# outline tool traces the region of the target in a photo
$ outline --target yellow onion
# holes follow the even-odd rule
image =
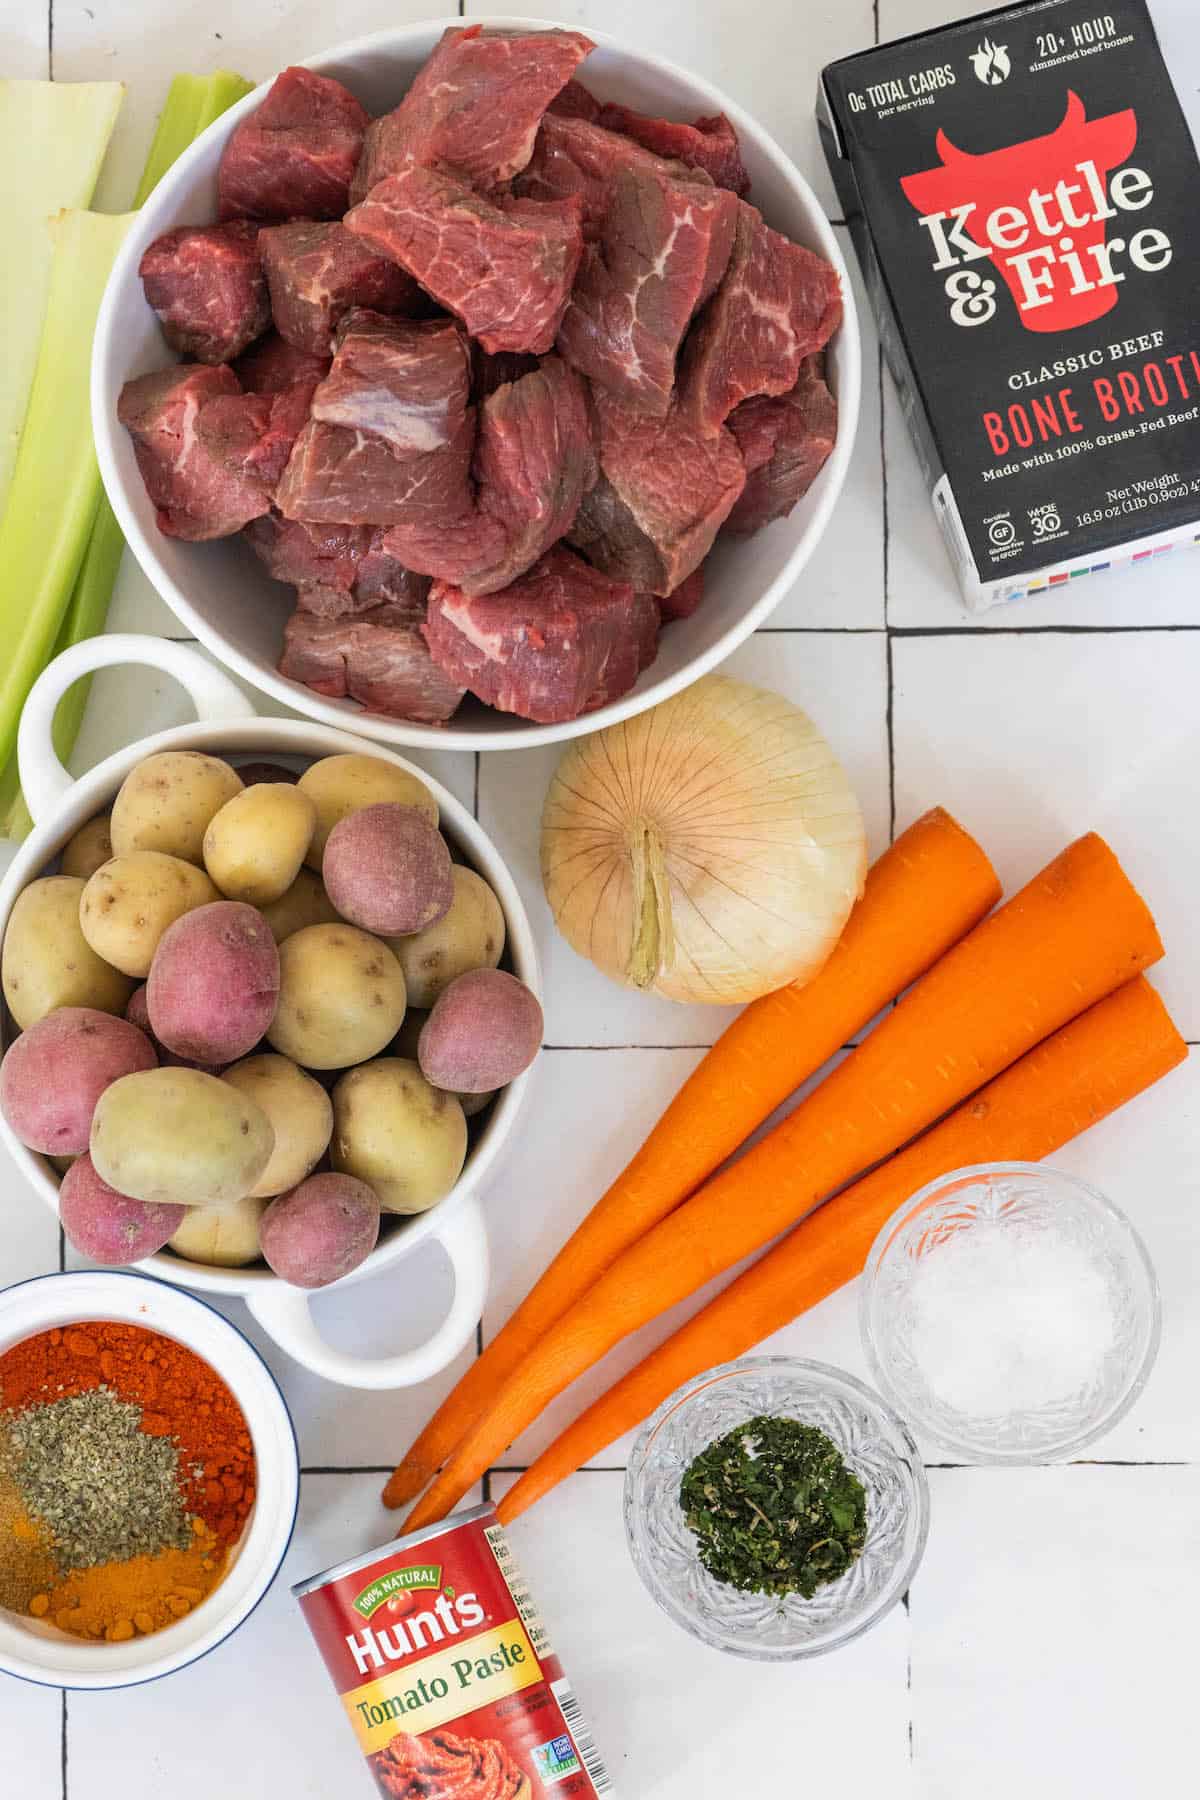
[[[648,712],[572,743],[561,760],[547,794],[542,818],[541,863],[545,892],[559,928],[573,948],[618,982],[684,1002],[741,1003],[817,973],[834,947],[861,889],[867,864],[861,807],[827,743],[805,712],[777,694],[728,677],[714,674]]]

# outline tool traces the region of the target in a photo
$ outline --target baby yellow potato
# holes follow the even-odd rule
[[[197,1208],[190,1209],[169,1243],[170,1248],[183,1259],[207,1265],[231,1268],[247,1266],[260,1258],[259,1226],[268,1202],[265,1198],[247,1198],[224,1210]]]
[[[92,819],[79,829],[63,849],[61,860],[61,874],[80,878],[85,881],[106,861],[113,856],[110,822],[110,815],[106,813]]]
[[[208,873],[226,897],[260,907],[279,900],[293,884],[309,846],[316,823],[316,811],[312,800],[295,785],[264,783],[242,789],[213,816],[203,837],[203,860]]]
[[[227,1208],[246,1198],[256,1186],[269,1161],[274,1145],[274,1131],[267,1117],[254,1100],[218,1078],[193,1069],[169,1066],[125,1076],[105,1088],[92,1118],[90,1155],[97,1174],[119,1193],[144,1202]]]
[[[143,760],[129,773],[114,802],[110,821],[114,855],[150,850],[174,856],[196,865],[203,865],[203,838],[210,820],[244,785],[234,769],[221,759],[196,751],[162,751]]]
[[[465,1161],[468,1141],[466,1120],[457,1098],[428,1084],[415,1061],[399,1058],[381,1058],[345,1074],[333,1088],[334,1126],[331,1154],[335,1170],[355,1175],[375,1190],[385,1211],[402,1214],[420,1213],[439,1203],[454,1187]]]
[[[423,783],[403,769],[381,759],[357,753],[347,753],[324,758],[312,764],[300,778],[299,787],[314,803],[318,820],[305,860],[312,869],[320,870],[328,836],[337,822],[352,813],[378,803],[393,802],[419,808],[436,828],[439,822],[439,807]]]
[[[83,935],[96,954],[122,972],[139,980],[147,977],[157,944],[168,927],[190,910],[222,899],[218,890],[203,870],[177,857],[151,850],[142,850],[117,855],[95,872],[84,888],[79,905],[79,918]]]
[[[310,869],[302,866],[291,885],[280,898],[260,909],[278,945],[295,932],[311,925],[339,922],[339,916],[328,897],[320,877]]]
[[[292,934],[279,946],[280,986],[276,1013],[266,1037],[274,1049],[305,1068],[328,1069],[348,1067],[376,1055],[391,1041],[402,1021],[407,1003],[404,977],[398,961],[382,940],[347,924],[311,925]]]
[[[314,1169],[329,1145],[333,1124],[332,1103],[322,1085],[283,1055],[257,1054],[244,1059],[225,1070],[220,1078],[257,1103],[270,1121],[276,1138],[270,1160],[251,1193],[251,1198],[271,1197],[297,1185]]]
[[[409,1005],[429,1010],[443,990],[459,975],[478,968],[496,968],[504,951],[506,932],[504,916],[494,892],[474,870],[455,864],[452,870],[454,894],[450,909],[438,920],[415,934],[386,939],[404,969]]]
[[[135,985],[89,944],[81,928],[80,909],[86,883],[76,876],[53,876],[36,880],[23,890],[14,904],[4,938],[2,961],[2,989],[15,1023],[23,1032],[49,1013],[63,1007],[86,1007],[122,1015]]]

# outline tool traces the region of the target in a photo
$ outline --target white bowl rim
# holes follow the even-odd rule
[[[274,75],[219,117],[177,160],[136,216],[113,265],[98,316],[91,370],[91,411],[97,454],[106,494],[132,552],[153,587],[184,625],[220,661],[265,694],[319,722],[372,737],[383,743],[465,751],[516,750],[566,740],[614,725],[672,697],[718,666],[768,617],[797,580],[825,532],[845,482],[857,432],[861,385],[861,340],[849,271],[835,232],[811,185],[765,127],[715,85],[670,59],[628,45],[615,35],[586,29],[597,48],[622,54],[643,68],[690,85],[711,112],[725,112],[741,135],[773,163],[802,206],[821,253],[837,272],[844,302],[838,349],[845,360],[838,392],[838,429],[834,448],[821,473],[823,484],[811,521],[774,579],[734,624],[682,668],[595,711],[559,724],[486,728],[423,725],[365,712],[357,715],[267,668],[231,645],[207,620],[167,571],[128,501],[115,456],[116,412],[107,402],[108,375],[116,358],[114,319],[122,292],[135,278],[142,251],[162,231],[176,192],[215,135],[225,136],[262,101]],[[348,58],[419,43],[432,32],[471,23],[499,31],[572,29],[565,21],[490,14],[477,17],[446,16],[367,34],[304,59],[300,65],[319,71]]]
[[[883,1396],[914,1432],[919,1431],[945,1449],[965,1458],[971,1466],[1038,1467],[1064,1463],[1112,1430],[1129,1411],[1145,1389],[1155,1366],[1161,1343],[1162,1321],[1161,1291],[1156,1270],[1142,1236],[1127,1214],[1092,1182],[1045,1161],[999,1160],[956,1168],[930,1180],[893,1211],[878,1231],[863,1269],[858,1306],[860,1337],[867,1362]],[[1150,1310],[1145,1347],[1139,1364],[1132,1370],[1124,1390],[1098,1420],[1077,1435],[1042,1451],[1017,1448],[1011,1451],[982,1446],[971,1437],[951,1433],[911,1410],[910,1398],[897,1390],[879,1350],[876,1323],[877,1276],[899,1228],[912,1216],[950,1189],[1005,1176],[1023,1176],[1070,1186],[1123,1233],[1134,1263],[1146,1279]]]
[[[207,1299],[158,1277],[142,1274],[137,1269],[56,1270],[25,1278],[0,1288],[0,1305],[16,1291],[36,1285],[113,1278],[163,1289],[183,1303],[189,1303],[212,1315],[217,1322],[244,1343],[261,1368],[278,1402],[278,1415],[287,1424],[293,1455],[286,1462],[292,1494],[291,1516],[278,1546],[278,1554],[268,1575],[261,1570],[252,1583],[253,1598],[215,1639],[184,1659],[156,1669],[148,1658],[149,1673],[132,1672],[129,1680],[78,1682],[78,1671],[70,1671],[73,1680],[54,1679],[0,1662],[0,1672],[33,1686],[61,1689],[71,1692],[106,1692],[152,1684],[193,1666],[223,1646],[251,1618],[271,1590],[290,1549],[299,1513],[301,1481],[299,1440],[288,1403],[280,1383],[261,1352],[245,1332]],[[157,1633],[138,1642],[151,1646],[163,1635]],[[212,1358],[205,1358],[224,1381],[228,1379]],[[102,1657],[107,1646],[93,1645],[88,1647]],[[241,1406],[241,1399],[230,1382],[230,1389]],[[220,1593],[222,1582],[214,1589],[210,1598]],[[170,1660],[160,1651],[157,1662]],[[40,1329],[55,1329],[50,1324]]]

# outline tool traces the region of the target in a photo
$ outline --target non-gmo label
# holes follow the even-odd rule
[[[574,1745],[569,1735],[565,1733],[548,1742],[534,1747],[532,1753],[538,1774],[544,1785],[554,1785],[570,1775],[577,1773],[581,1767]]]

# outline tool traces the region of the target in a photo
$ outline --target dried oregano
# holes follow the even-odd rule
[[[789,1418],[758,1416],[713,1442],[693,1460],[682,1480],[679,1497],[688,1525],[697,1538],[700,1561],[717,1580],[744,1591],[811,1596],[819,1586],[840,1577],[862,1550],[866,1534],[866,1493],[833,1441],[819,1429]]]

